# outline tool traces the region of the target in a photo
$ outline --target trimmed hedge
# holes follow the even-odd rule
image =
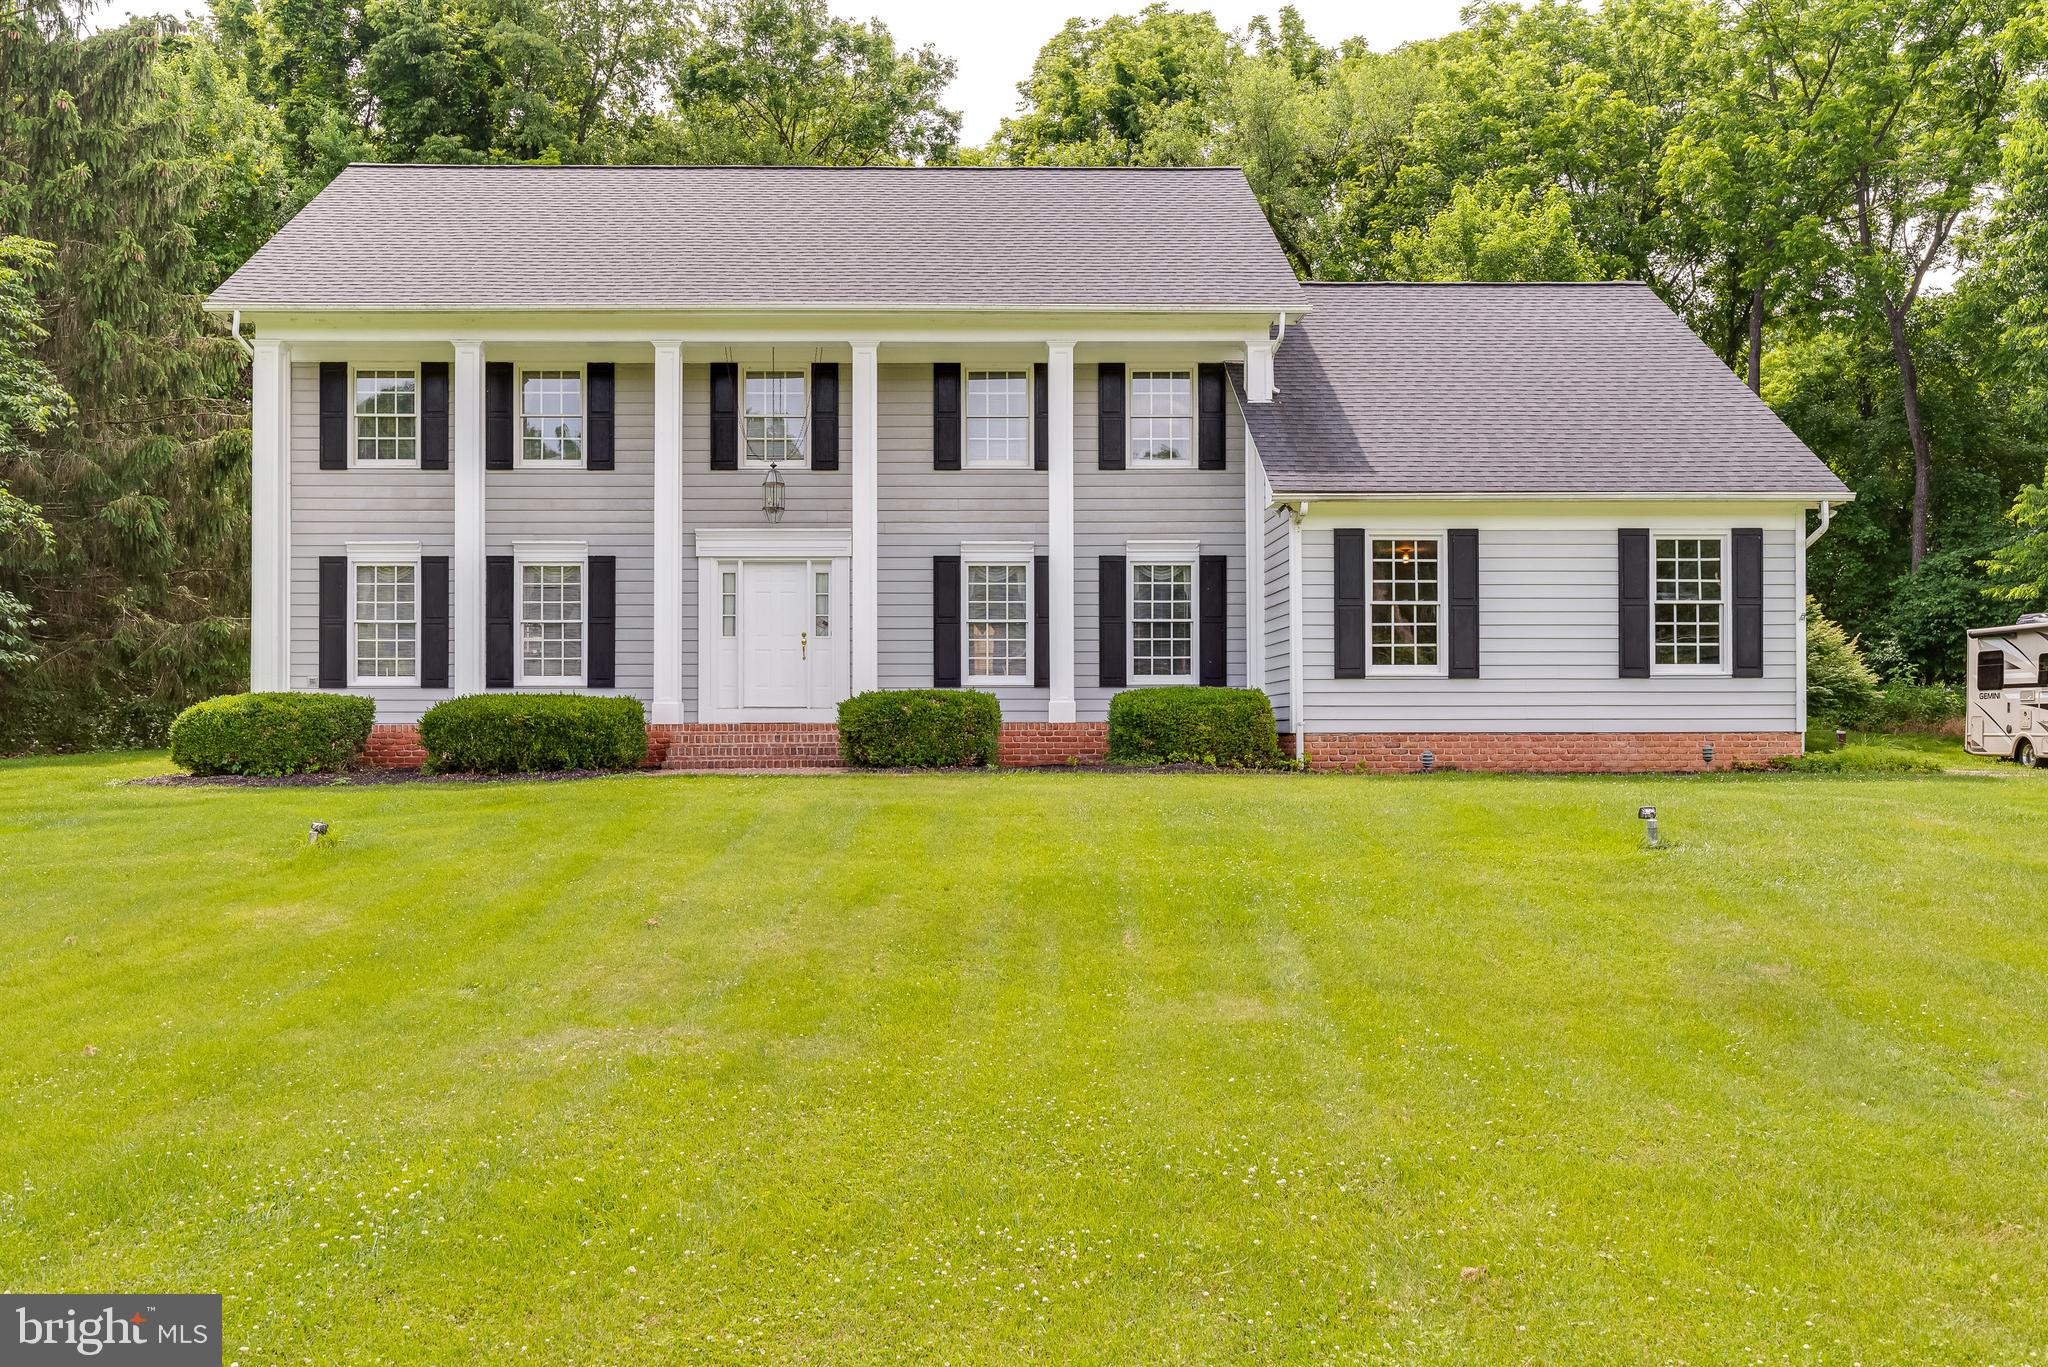
[[[280,775],[343,769],[361,752],[374,724],[375,706],[370,698],[326,693],[263,692],[216,697],[188,707],[173,720],[168,733],[172,762],[194,774]]]
[[[642,705],[637,698],[571,694],[470,694],[433,705],[422,717],[417,728],[429,771],[491,773],[626,769],[636,767],[645,759],[648,743]]]
[[[976,690],[875,690],[846,699],[838,707],[838,725],[842,756],[850,766],[871,768],[938,768],[996,764],[1001,724],[1000,704],[993,695]]]
[[[1270,701],[1260,690],[1178,686],[1127,690],[1112,697],[1109,712],[1109,759],[1116,762],[1153,763],[1198,763],[1229,767],[1258,767],[1282,764]]]

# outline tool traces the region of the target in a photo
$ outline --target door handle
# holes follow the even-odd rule
[[[800,632],[800,658],[807,659],[807,652],[808,632]]]

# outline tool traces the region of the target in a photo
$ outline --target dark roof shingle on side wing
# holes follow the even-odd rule
[[[1275,493],[1286,494],[1689,494],[1845,496],[1848,490],[1644,284],[1330,284],[1305,287],[1310,314],[1288,331],[1277,355],[1275,402],[1244,405],[1247,422]]]
[[[573,167],[350,166],[213,294],[215,307],[337,309],[595,309],[1300,308],[1299,286],[1243,175],[1236,169]]]

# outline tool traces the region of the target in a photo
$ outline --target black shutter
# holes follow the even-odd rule
[[[613,363],[588,363],[587,368],[588,436],[585,451],[586,468],[595,471],[610,471],[615,469],[615,367]]]
[[[1099,686],[1106,688],[1124,688],[1127,682],[1126,641],[1126,559],[1122,556],[1101,556],[1099,561],[1098,606],[1098,629]]]
[[[1038,362],[1033,367],[1033,443],[1034,469],[1040,471],[1049,470],[1049,367],[1047,362]]]
[[[449,431],[450,367],[448,362],[423,362],[420,367],[420,463],[423,470],[447,470],[449,466]]]
[[[510,470],[513,466],[513,439],[514,367],[510,362],[488,362],[485,367],[485,469]]]
[[[960,410],[961,368],[958,363],[935,363],[933,367],[933,468],[937,470],[957,470],[961,468],[961,429]]]
[[[419,654],[419,681],[422,688],[445,688],[449,686],[450,610],[449,556],[423,556],[420,563],[419,604],[420,633]]]
[[[2004,657],[2001,650],[1994,648],[1979,652],[1976,658],[1976,687],[1978,691],[1997,692],[2004,688]]]
[[[733,362],[712,362],[709,367],[710,466],[712,470],[738,470],[738,383],[737,364]]]
[[[961,614],[962,570],[960,556],[935,556],[932,561],[933,635],[933,687],[938,688],[958,688],[961,682]]]
[[[485,683],[487,687],[506,688],[514,686],[514,560],[510,555],[486,556],[485,615]]]
[[[616,558],[612,556],[590,556],[587,561],[586,647],[587,655],[585,682],[589,688],[609,688],[615,685],[616,622],[615,613]]]
[[[340,470],[348,467],[348,368],[345,362],[322,362],[319,366],[319,468],[323,470]]]
[[[338,688],[347,686],[348,564],[346,556],[321,556],[318,563],[318,685],[323,688]]]
[[[1367,562],[1364,530],[1355,529],[1336,529],[1333,533],[1334,565],[1334,611],[1335,651],[1334,678],[1364,678],[1366,671],[1367,606]]]
[[[1225,373],[1222,364],[1201,364],[1198,369],[1198,468],[1206,470],[1221,470],[1226,468],[1225,441]]]
[[[1121,470],[1126,467],[1125,448],[1125,366],[1121,363],[1103,363],[1098,368],[1098,469]]]
[[[837,362],[818,362],[811,367],[810,469],[834,472],[840,468],[839,427],[839,368]]]
[[[1757,528],[1736,528],[1731,532],[1732,568],[1732,615],[1733,677],[1758,678],[1763,677],[1763,532]]]
[[[1448,532],[1448,677],[1464,679],[1480,677],[1479,616],[1479,532],[1475,529],[1453,529]]]
[[[1033,686],[1042,688],[1049,687],[1050,673],[1049,556],[1034,557],[1033,572],[1033,637],[1034,669]]]
[[[1199,682],[1204,687],[1224,687],[1227,682],[1228,579],[1227,556],[1203,555],[1198,560]]]
[[[1619,529],[1618,534],[1618,594],[1619,676],[1625,678],[1645,678],[1650,676],[1651,604],[1650,533],[1644,529]]]

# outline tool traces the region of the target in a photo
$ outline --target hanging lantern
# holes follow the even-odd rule
[[[771,463],[762,484],[762,511],[771,524],[780,524],[785,506],[785,483],[776,465]]]

